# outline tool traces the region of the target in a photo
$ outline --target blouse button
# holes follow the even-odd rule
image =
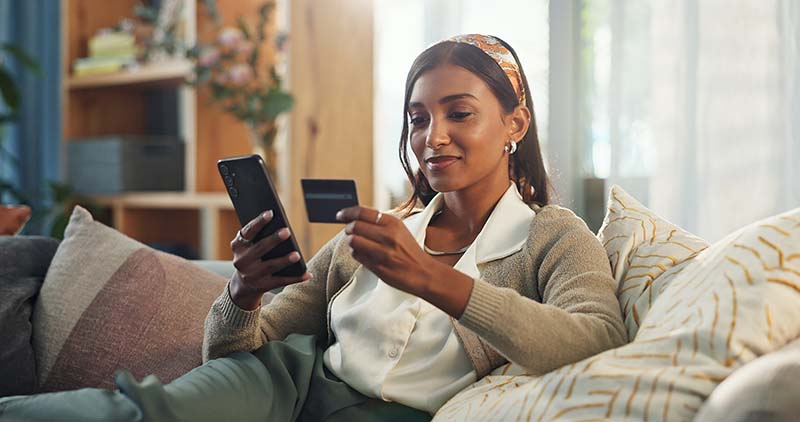
[[[398,354],[398,348],[396,347],[394,347],[388,352],[388,356],[391,358],[396,358]]]

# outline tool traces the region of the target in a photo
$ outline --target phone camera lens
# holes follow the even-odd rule
[[[219,166],[220,172],[221,172],[223,176],[227,176],[229,174],[229,170],[227,166],[225,165],[221,165]]]
[[[236,188],[230,187],[229,190],[231,196],[234,197],[238,197],[238,190]]]
[[[229,176],[225,176],[224,180],[226,185],[230,187],[232,187],[234,183],[234,182],[233,178]]]

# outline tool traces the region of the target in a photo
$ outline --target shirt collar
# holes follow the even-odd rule
[[[517,252],[522,248],[528,239],[530,225],[536,213],[524,202],[515,185],[512,183],[498,202],[481,231],[470,248],[475,248],[476,265],[502,258]],[[421,212],[407,218],[403,221],[421,247],[424,242],[427,227],[434,214],[442,208],[444,196],[439,192]]]

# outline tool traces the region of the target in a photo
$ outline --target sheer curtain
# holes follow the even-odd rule
[[[583,174],[607,179],[606,188],[617,182],[666,218],[709,240],[715,241],[745,224],[800,205],[800,14],[800,2],[789,0],[652,0],[648,2],[613,0],[582,3],[581,71],[586,89],[582,90],[584,155]]]

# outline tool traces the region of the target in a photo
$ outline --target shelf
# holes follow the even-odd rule
[[[233,207],[227,194],[222,192],[195,193],[179,192],[132,192],[118,195],[94,196],[89,196],[90,199],[100,205],[115,206],[122,206],[128,208],[148,208],[171,209],[197,209],[210,208],[226,210],[233,210]]]
[[[189,76],[193,70],[193,66],[191,62],[186,60],[177,60],[154,64],[147,64],[141,65],[134,69],[111,74],[76,76],[71,76],[68,78],[67,85],[70,90],[131,85],[158,84],[178,84],[183,82],[187,76]]]

